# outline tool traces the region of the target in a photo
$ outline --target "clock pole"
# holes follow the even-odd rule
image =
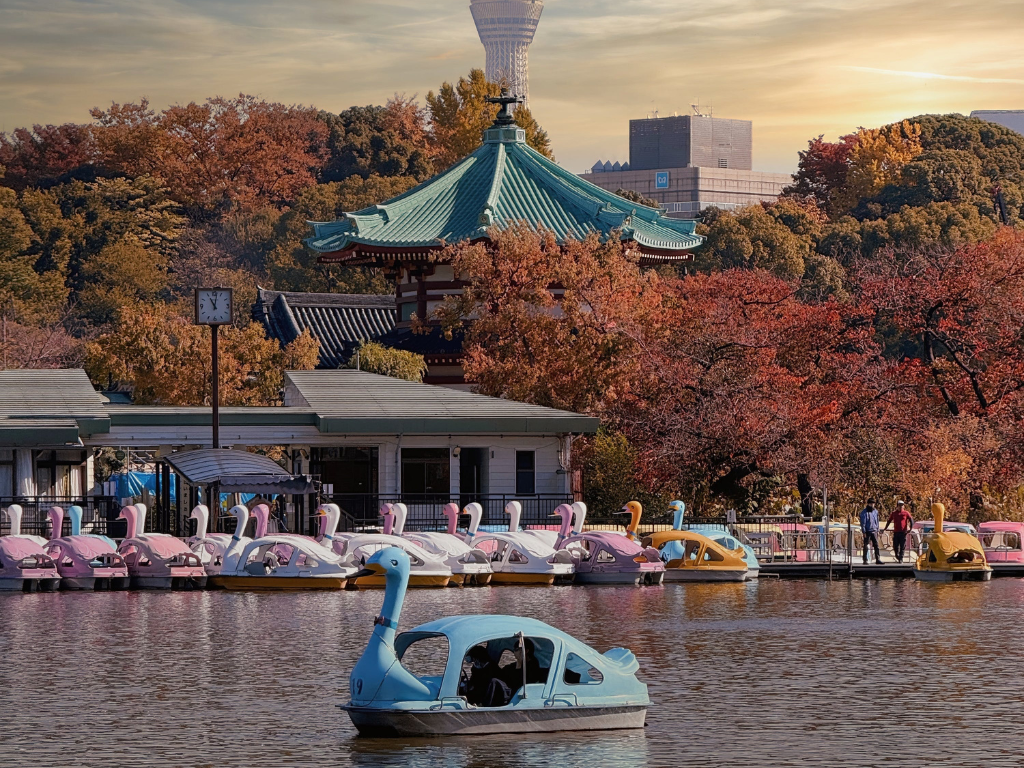
[[[219,431],[219,366],[218,337],[219,325],[211,325],[212,381],[212,440],[213,448],[220,448]]]

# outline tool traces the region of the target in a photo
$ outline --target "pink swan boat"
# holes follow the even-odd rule
[[[183,541],[167,534],[144,534],[145,510],[144,504],[124,507],[118,516],[127,520],[127,535],[117,549],[127,565],[133,586],[140,588],[165,589],[179,588],[188,589],[206,587],[207,576],[199,557],[187,547]]]
[[[61,587],[71,590],[113,590],[126,589],[129,585],[129,573],[123,558],[116,550],[111,540],[104,536],[92,535],[82,535],[80,531],[82,511],[80,506],[69,507],[68,514],[72,522],[72,532],[70,536],[61,536],[64,514],[62,507],[54,506],[48,512],[52,534],[44,549],[54,562],[61,577]]]
[[[60,577],[55,564],[43,548],[45,540],[40,537],[19,534],[23,509],[15,503],[6,508],[11,525],[11,533],[0,538],[0,590],[33,592],[38,591],[54,591],[59,589]]]

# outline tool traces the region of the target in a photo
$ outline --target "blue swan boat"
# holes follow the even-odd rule
[[[368,571],[385,577],[385,593],[381,615],[375,619],[372,636],[350,675],[351,700],[340,708],[347,711],[361,736],[427,736],[643,728],[649,703],[647,686],[635,677],[640,664],[629,650],[616,647],[602,654],[561,631],[533,619],[498,615],[464,615],[435,620],[396,635],[409,577],[409,558],[403,550],[391,546],[375,553],[365,564]],[[420,642],[421,648],[440,649],[433,658],[444,665],[437,675],[414,675],[402,661],[424,655],[416,649]]]

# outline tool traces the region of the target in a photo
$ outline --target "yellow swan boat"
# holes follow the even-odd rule
[[[748,565],[744,558],[745,552],[742,547],[735,550],[728,550],[720,544],[696,532],[684,530],[669,530],[655,533],[643,540],[643,546],[650,546],[660,551],[665,562],[665,581],[722,581],[741,582],[747,579]]]
[[[976,537],[970,534],[956,531],[944,531],[943,526],[945,507],[940,503],[933,503],[932,510],[935,526],[933,531],[924,537],[925,550],[917,559],[914,569],[915,578],[924,581],[950,582],[955,581],[987,581],[991,579],[993,569],[988,565],[985,552],[981,543]]]

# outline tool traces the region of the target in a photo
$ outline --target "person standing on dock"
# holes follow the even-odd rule
[[[883,530],[888,530],[889,526],[893,525],[893,548],[896,558],[899,563],[903,562],[908,537],[914,523],[911,513],[906,510],[904,500],[897,501],[896,510],[890,515]]]
[[[868,499],[865,507],[859,514],[859,518],[863,536],[863,560],[864,564],[868,564],[868,552],[869,542],[873,545],[876,564],[881,564],[878,539],[879,527],[879,513],[874,503],[874,499]]]

